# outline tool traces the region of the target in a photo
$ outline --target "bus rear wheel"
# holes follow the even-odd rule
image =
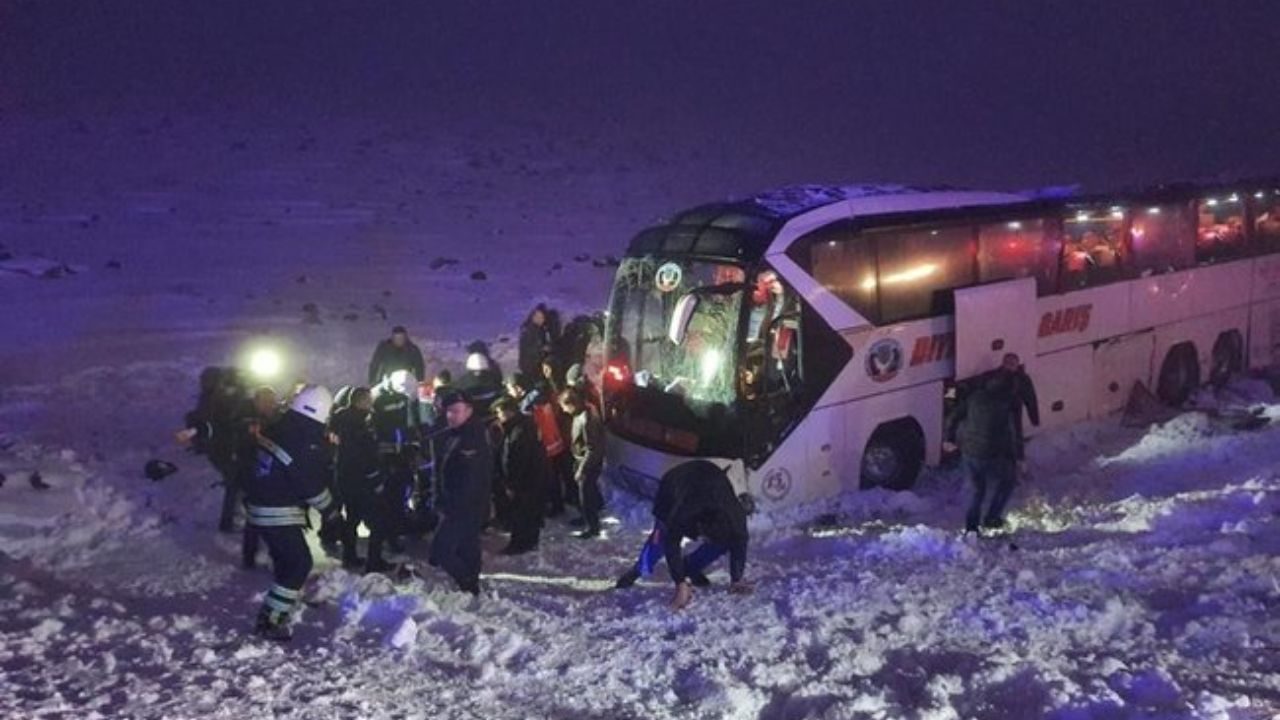
[[[1161,366],[1157,387],[1157,397],[1163,402],[1174,407],[1181,407],[1200,384],[1200,371],[1199,362],[1194,346],[1190,343],[1181,343],[1170,348]]]
[[[882,487],[893,490],[907,490],[912,487],[923,465],[924,447],[923,434],[915,420],[903,419],[888,423],[877,428],[864,449],[861,464],[861,488]]]

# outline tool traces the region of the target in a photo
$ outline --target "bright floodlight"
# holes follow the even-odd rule
[[[260,379],[270,379],[279,375],[283,364],[280,354],[275,350],[268,348],[259,348],[252,353],[249,359],[249,370]]]

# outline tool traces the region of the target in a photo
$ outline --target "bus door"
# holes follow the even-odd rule
[[[1022,278],[992,284],[955,290],[956,381],[964,380],[998,367],[1004,355],[1011,352],[1018,354],[1023,364],[1030,368],[1036,358],[1037,300],[1035,278]]]

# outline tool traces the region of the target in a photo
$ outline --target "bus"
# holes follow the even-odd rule
[[[1182,405],[1199,385],[1280,361],[1280,179],[1171,185],[1105,195],[997,193],[897,186],[802,186],[767,192],[744,200],[698,206],[634,236],[616,273],[606,320],[602,405],[608,436],[607,467],[611,483],[641,494],[651,494],[665,470],[690,458],[707,458],[726,468],[736,488],[762,509],[788,508],[868,486],[909,489],[924,465],[940,462],[946,396],[954,384],[996,367],[1006,352],[1018,354],[1037,387],[1043,429],[1120,411],[1139,382],[1169,405]]]

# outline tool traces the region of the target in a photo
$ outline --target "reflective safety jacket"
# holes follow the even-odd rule
[[[258,435],[254,464],[245,475],[245,493],[249,524],[257,527],[307,525],[307,505],[325,514],[334,502],[325,482],[328,471],[328,453],[323,425],[291,410],[285,416]]]

